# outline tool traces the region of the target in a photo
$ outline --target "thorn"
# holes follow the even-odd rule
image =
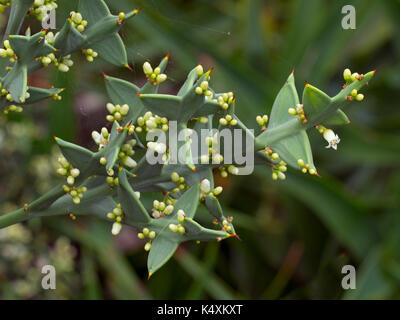
[[[208,77],[213,70],[215,68],[213,67],[209,69],[206,73],[206,77]]]
[[[166,56],[165,55],[164,59],[168,60],[170,56],[170,52],[168,52]]]
[[[105,78],[108,76],[103,72],[101,72],[102,76]]]
[[[352,120],[351,122],[350,120],[348,124],[352,124]]]
[[[375,68],[372,72],[375,74],[378,69],[377,67],[376,70]]]
[[[239,241],[243,241],[242,240],[236,233],[231,236],[234,237],[238,239]]]
[[[308,87],[311,85],[307,82],[309,81],[305,81],[305,86]]]
[[[294,76],[295,70],[295,68],[293,68],[291,72],[291,75]]]
[[[135,94],[138,96],[140,97],[138,98],[142,98],[142,94],[138,93]]]
[[[315,175],[320,178],[322,177],[318,174],[318,173],[317,171],[315,174]]]
[[[61,93],[62,92],[66,90],[68,88],[61,88],[59,92]]]
[[[59,140],[58,139],[53,133],[52,135],[55,141]]]
[[[148,279],[149,281],[153,273],[151,272],[150,271],[148,275]]]
[[[131,67],[127,64],[124,66],[126,68],[132,72],[134,72],[133,68]]]

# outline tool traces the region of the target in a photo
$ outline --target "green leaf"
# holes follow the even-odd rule
[[[160,94],[139,94],[140,98],[145,107],[152,112],[162,117],[166,117],[170,120],[176,120],[180,117],[181,107],[182,98],[174,95]]]
[[[92,46],[92,49],[97,52],[101,58],[114,65],[119,66],[124,66],[128,65],[127,55],[126,51],[125,46],[121,38],[118,34],[114,34],[109,36],[102,41],[98,42]]]
[[[303,93],[302,102],[306,118],[310,121],[315,122],[311,119],[314,119],[324,112],[331,106],[332,100],[329,96],[317,88],[307,83],[305,86]]]
[[[333,116],[322,122],[323,125],[327,126],[342,125],[349,124],[350,122],[349,118],[347,116],[342,110],[338,109]]]
[[[95,24],[99,21],[105,17],[110,16],[111,14],[109,9],[105,2],[102,0],[80,0],[79,3],[78,9],[81,14],[82,14],[83,18],[84,19],[88,21],[88,26]]]
[[[268,129],[271,129],[280,125],[290,120],[295,118],[287,112],[289,108],[296,108],[296,106],[299,102],[298,96],[294,81],[294,73],[292,72],[283,86],[276,97],[271,111],[269,122]]]
[[[125,170],[121,170],[119,174],[118,198],[121,204],[123,211],[126,216],[126,220],[129,224],[134,225],[138,223],[148,223],[152,220],[139,199],[136,195],[129,182],[128,181]]]
[[[149,273],[149,277],[162,267],[172,256],[180,244],[167,238],[162,236],[158,236],[153,240],[147,262],[148,271]]]
[[[210,241],[221,240],[227,238],[231,236],[226,232],[212,229],[205,228],[191,218],[186,218],[181,224],[185,227],[186,233],[184,237],[188,238],[184,240],[191,240]]]
[[[17,62],[12,69],[7,75],[4,80],[4,84],[3,85],[12,96],[13,100],[18,103],[24,103],[25,101],[26,93],[28,88],[27,85],[27,68],[26,64],[21,64]]]
[[[189,73],[186,80],[180,89],[177,95],[179,96],[183,96],[189,92],[192,88],[194,84],[199,77],[197,73],[196,67],[189,72]]]
[[[11,35],[8,37],[11,46],[18,57],[18,61],[21,63],[26,63],[30,62],[33,58],[42,56],[46,55],[55,51],[55,48],[44,41],[45,36],[45,32],[40,32],[30,36]]]

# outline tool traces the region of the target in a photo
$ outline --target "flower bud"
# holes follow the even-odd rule
[[[200,184],[200,188],[203,193],[209,193],[210,191],[211,186],[210,185],[210,181],[207,179],[203,179]]]
[[[163,213],[166,215],[170,215],[173,211],[174,210],[174,206],[172,205],[167,205],[169,206],[165,206],[167,207],[165,208]]]
[[[143,70],[146,75],[149,75],[153,73],[153,69],[150,64],[150,63],[146,61],[143,65]]]
[[[204,71],[202,65],[198,65],[195,69],[196,69],[197,74],[199,77],[203,75]]]
[[[146,251],[150,251],[151,247],[151,242],[147,242],[144,247],[145,252]]]
[[[165,81],[167,79],[167,75],[165,74],[159,74],[156,79],[157,83],[161,83]]]
[[[343,76],[344,80],[348,81],[349,80],[351,79],[351,74],[352,76],[350,69],[346,68],[343,73]]]
[[[107,109],[110,114],[113,114],[114,113],[116,109],[114,105],[111,103],[107,103],[106,106]]]
[[[76,168],[72,169],[70,172],[71,176],[75,178],[79,176],[80,172],[80,170]]]
[[[178,230],[178,229],[177,225],[173,224],[169,224],[169,229],[173,232],[177,232]]]
[[[218,195],[222,193],[223,189],[221,186],[216,187],[213,191],[213,194],[217,196]]]
[[[69,185],[73,185],[75,181],[74,177],[70,176],[67,177],[67,182]]]
[[[133,159],[131,157],[127,156],[128,157],[125,157],[123,161],[124,165],[125,165],[130,168],[133,168],[137,166],[137,162]]]
[[[112,226],[112,231],[110,232],[114,235],[118,235],[120,233],[122,226],[123,225],[119,222],[114,222]]]

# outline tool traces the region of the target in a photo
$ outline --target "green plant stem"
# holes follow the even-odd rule
[[[0,229],[36,217],[61,215],[66,213],[67,208],[73,204],[72,199],[69,195],[66,195],[60,184],[44,195],[27,206],[27,211],[25,208],[21,208],[12,212],[0,216]],[[109,185],[103,185],[88,191],[85,195],[84,201],[89,201],[112,192],[108,186]]]

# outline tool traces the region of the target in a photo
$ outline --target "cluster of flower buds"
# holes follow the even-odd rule
[[[284,161],[280,161],[277,165],[273,165],[272,168],[272,179],[275,180],[279,179],[283,180],[286,179],[286,175],[283,173],[287,171],[287,165]]]
[[[290,108],[288,109],[288,113],[291,115],[297,115],[300,122],[301,120],[303,124],[307,123],[307,119],[304,112],[303,104],[298,104],[297,103],[296,108]]]
[[[210,89],[209,91],[209,85],[208,81],[205,80],[201,82],[195,89],[196,94],[200,95],[203,94],[209,99],[212,99],[213,95],[213,93]]]
[[[146,132],[155,129],[160,129],[166,132],[169,128],[168,123],[168,119],[165,117],[161,117],[157,115],[153,116],[152,112],[149,111],[145,113],[143,117],[139,117],[137,120],[137,126],[135,130],[135,131],[139,133],[144,131],[145,130]]]
[[[225,165],[220,167],[219,168],[221,177],[223,178],[227,178],[229,173],[233,175],[238,175],[239,173],[239,169],[233,165]]]
[[[343,77],[346,82],[347,83],[343,86],[345,87],[353,82],[357,80],[360,81],[362,80],[364,76],[363,74],[359,74],[355,72],[356,73],[352,73],[350,69],[346,68],[343,73]]]
[[[70,13],[70,17],[72,26],[76,28],[78,31],[82,33],[87,25],[88,22],[85,19],[84,21],[82,15],[78,12],[71,11]]]
[[[152,214],[153,218],[157,219],[172,214],[174,207],[172,204],[167,204],[164,202],[156,200],[153,201],[153,205]]]
[[[223,227],[222,230],[228,232],[232,231],[232,226],[229,224],[231,224],[233,220],[231,216],[230,219],[229,218],[227,219],[224,219],[222,222]],[[229,219],[230,220],[229,221],[227,220]]]
[[[8,105],[10,106],[6,106],[3,111],[4,114],[8,114],[10,112],[14,112],[19,113],[23,111],[23,108],[19,106],[13,105]]]
[[[229,114],[227,114],[224,118],[220,118],[219,120],[219,124],[223,126],[229,125],[234,126],[236,126],[238,123],[239,122],[235,119]]]
[[[60,168],[57,169],[57,173],[62,176],[67,177],[67,184],[69,185],[63,185],[62,187],[65,192],[70,194],[75,204],[79,204],[80,203],[80,199],[83,198],[83,193],[87,191],[87,188],[85,187],[78,188],[74,186],[75,182],[75,180],[80,174],[80,173],[79,169],[75,168],[73,168],[71,164],[62,156],[58,158],[58,163],[60,164]]]
[[[67,178],[67,183],[70,185],[74,185],[75,181],[75,177],[76,179],[78,177],[80,173],[79,169],[75,168],[73,168],[71,164],[67,161],[67,159],[62,156],[58,158],[58,163],[59,163],[61,167],[57,169],[57,173],[62,176],[66,176]]]
[[[66,186],[68,185],[63,185],[62,187],[64,191],[65,192],[70,194],[75,204],[79,204],[81,199],[83,198],[83,193],[87,191],[87,187],[82,187],[78,188],[73,186],[74,187]]]
[[[106,116],[106,120],[110,122],[118,121],[122,120],[122,118],[128,114],[129,110],[129,105],[125,104],[121,106],[119,104],[115,105],[114,105],[111,103],[107,103],[106,106],[107,109],[110,114]]]
[[[84,50],[84,53],[86,57],[86,60],[89,62],[93,62],[94,60],[94,58],[98,57],[98,53],[92,49],[91,48],[87,48],[89,49]]]
[[[121,223],[124,217],[124,214],[122,208],[120,204],[117,204],[117,207],[114,208],[112,212],[107,213],[107,218],[115,221],[112,226],[112,228],[111,232],[113,235],[117,235],[120,233],[122,226],[122,224]]]
[[[58,31],[55,35],[53,32],[47,32],[45,36],[45,42],[51,45],[54,45],[57,35],[58,37],[59,32]]]
[[[106,180],[106,181],[111,188],[112,188],[119,185],[119,178],[114,176],[115,173],[113,169],[111,168],[107,170],[108,177],[107,175]],[[101,161],[102,157],[100,160]]]
[[[364,95],[360,93],[355,89],[353,89],[350,96],[347,96],[347,100],[349,101],[353,101],[355,99],[357,101],[362,101],[364,99]]]
[[[215,100],[218,102],[222,109],[227,110],[231,104],[232,105],[234,103],[235,99],[233,92],[227,92],[229,93],[224,93],[218,96],[219,97]]]
[[[173,193],[178,193],[182,190],[188,189],[189,187],[185,182],[185,181],[184,177],[180,177],[178,173],[177,172],[173,172],[171,175],[171,181],[175,183],[178,186],[171,191]]]
[[[340,139],[338,135],[334,133],[334,131],[323,126],[322,125],[318,125],[317,127],[316,125],[317,130],[323,135],[324,139],[328,142],[328,146],[325,147],[328,148],[332,148],[335,150],[337,150],[337,145],[339,144],[340,140]]]
[[[10,58],[11,63],[12,62],[15,62],[15,53],[13,49],[11,47],[9,40],[4,40],[3,45],[4,43],[4,48],[0,48],[0,57],[5,58]]]
[[[138,238],[141,239],[149,238],[150,240],[146,243],[144,247],[145,251],[149,251],[151,247],[151,242],[156,236],[156,232],[154,231],[152,231],[147,228],[143,228],[142,231],[143,232],[138,233]]]
[[[54,53],[50,53],[49,55],[40,57],[38,58],[42,63],[45,67],[51,64],[52,63],[57,67],[59,71],[64,72],[68,72],[70,68],[71,67],[72,67],[74,63],[72,59],[71,60],[71,55],[68,55],[64,57],[60,58],[60,60],[57,59]]]
[[[305,163],[303,159],[298,159],[297,161],[298,165],[303,169],[301,170],[304,174],[305,173],[309,172],[311,175],[317,175],[317,173],[315,169],[310,168],[310,165]]]
[[[121,146],[119,154],[119,157],[124,165],[130,168],[132,168],[136,167],[137,163],[136,162],[132,157],[135,153],[133,149],[137,142],[135,139],[131,139]]]
[[[102,127],[100,133],[96,131],[92,131],[92,137],[95,143],[99,146],[99,150],[103,149],[107,144],[108,144],[110,135],[107,128],[106,127]]]
[[[184,211],[180,209],[177,213],[177,219],[179,224],[169,224],[169,228],[172,232],[181,234],[181,235],[185,234],[186,231],[183,225],[181,224],[183,223],[185,219],[185,215]]]
[[[163,82],[167,79],[167,75],[163,73],[161,73],[161,69],[158,67],[157,66],[154,70],[149,62],[145,62],[143,65],[143,70],[149,82],[150,82],[154,85],[157,85]]]
[[[266,156],[271,160],[275,160],[275,161],[279,159],[279,154],[275,152],[273,152],[273,151],[270,147],[266,147],[263,151]]]
[[[265,126],[269,119],[268,115],[265,115],[261,116],[257,116],[256,119],[257,124],[264,130],[266,129],[266,126]]]
[[[48,13],[49,12],[57,8],[58,6],[56,2],[56,0],[35,0],[33,4],[31,13],[34,16],[39,20],[41,20],[41,21],[47,17]]]
[[[211,189],[211,185],[209,180],[207,179],[203,179],[200,183],[201,199],[203,199],[208,195],[212,195],[217,196],[221,194],[223,190],[224,189],[220,186],[216,187],[212,190]]]

